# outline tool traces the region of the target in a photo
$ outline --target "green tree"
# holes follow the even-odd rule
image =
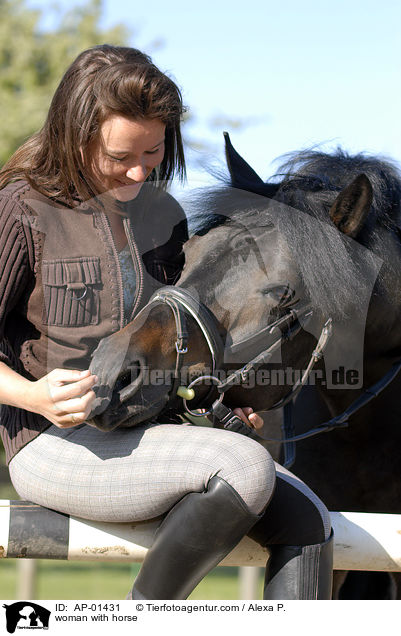
[[[52,95],[65,70],[79,52],[91,46],[106,42],[116,44],[126,44],[130,34],[123,25],[118,24],[110,29],[101,29],[102,4],[101,0],[89,0],[85,5],[63,12],[57,5],[53,5],[53,13],[56,24],[50,31],[40,26],[44,16],[44,11],[27,8],[25,0],[0,0],[0,102],[1,106],[0,129],[0,166],[4,163],[10,156],[31,134],[40,129],[44,121]]]

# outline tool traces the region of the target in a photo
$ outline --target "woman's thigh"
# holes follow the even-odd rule
[[[87,425],[66,429],[59,429],[52,426],[21,450],[10,463],[10,473],[14,486],[21,497],[63,512],[90,519],[108,521],[139,521],[156,517],[168,511],[177,501],[190,492],[202,492],[213,475],[219,475],[235,489],[254,513],[260,512],[269,500],[274,489],[275,467],[271,457],[261,445],[249,438],[222,430],[181,425],[150,424],[127,429],[119,429],[105,433]]]

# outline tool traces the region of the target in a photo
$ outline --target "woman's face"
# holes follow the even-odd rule
[[[98,139],[91,145],[88,156],[83,158],[99,193],[107,193],[114,199],[124,202],[135,198],[149,175],[162,161],[164,156],[165,125],[160,119],[131,119],[122,115],[112,114],[102,123]]]

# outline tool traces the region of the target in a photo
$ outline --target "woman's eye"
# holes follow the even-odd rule
[[[125,157],[124,158],[111,156],[112,155],[108,155],[108,158],[112,160],[113,161],[120,162],[124,161]]]
[[[158,148],[154,150],[148,151],[146,151],[146,154],[151,155],[153,155],[157,153],[161,150],[161,147]]]

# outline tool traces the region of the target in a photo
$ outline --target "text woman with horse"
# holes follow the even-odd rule
[[[160,526],[129,596],[135,599],[184,599],[197,584],[247,534],[272,550],[266,574],[265,598],[304,599],[331,598],[332,542],[329,512],[304,483],[274,462],[265,448],[245,433],[261,426],[261,419],[248,407],[236,410],[244,424],[242,433],[179,423],[146,408],[146,400],[132,410],[122,425],[106,431],[87,423],[96,397],[102,398],[102,386],[97,390],[98,375],[89,370],[92,354],[103,338],[127,327],[157,289],[176,282],[184,265],[183,245],[187,238],[186,220],[179,205],[163,188],[177,172],[183,176],[185,168],[180,129],[182,102],[178,87],[151,63],[150,58],[134,49],[104,45],[84,51],[70,66],[57,89],[43,128],[20,147],[0,173],[0,333],[1,351],[0,374],[1,430],[13,483],[20,497],[68,514],[100,521],[133,522],[160,517]],[[116,350],[108,361],[109,382],[116,382],[125,354]],[[130,391],[135,381],[135,360],[123,391]],[[165,350],[157,351],[162,369]]]

